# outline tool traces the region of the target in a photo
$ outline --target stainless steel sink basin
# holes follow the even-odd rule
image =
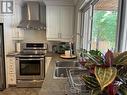
[[[78,62],[74,61],[57,61],[56,63],[56,67],[71,67],[71,68],[75,67],[79,67],[80,66]]]
[[[65,71],[69,68],[56,68],[54,74],[54,79],[63,79],[67,77],[67,72]]]
[[[56,65],[53,77],[55,78],[53,79],[66,79],[67,77],[67,70],[68,72],[71,68],[72,69],[76,68],[74,69],[79,68],[80,68],[80,64],[78,62],[74,61],[58,61],[57,60]]]
[[[70,71],[68,70],[78,70],[82,69],[78,67],[72,68],[58,67],[56,67],[54,73],[54,77],[53,75],[54,79],[65,79],[69,76],[66,74]]]

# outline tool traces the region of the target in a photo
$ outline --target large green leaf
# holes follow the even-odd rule
[[[122,65],[123,63],[123,65],[126,64],[127,64],[127,51],[126,51],[122,53],[121,53],[117,56],[114,58],[114,65]]]
[[[122,79],[123,81],[126,80],[127,80],[127,65],[118,65],[117,67],[116,65],[117,70],[117,74],[118,78]]]
[[[106,86],[107,86],[113,82],[116,77],[117,73],[117,69],[113,67],[102,67],[96,66],[94,72],[97,79],[100,85],[102,91]]]
[[[127,88],[123,85],[121,85],[118,89],[118,91],[120,94],[121,95],[127,95]]]
[[[102,56],[103,56],[101,52],[98,50],[90,50],[89,53],[92,57],[95,61],[96,59],[96,62],[100,63],[98,64],[103,64],[104,62],[103,63],[104,60]]]
[[[97,89],[95,89],[91,91],[91,95],[100,95],[101,91],[102,90]]]
[[[92,89],[90,90],[96,89],[100,89],[100,86],[95,76],[83,75],[82,78],[88,88]]]

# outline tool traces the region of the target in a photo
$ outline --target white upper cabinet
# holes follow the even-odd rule
[[[47,9],[47,13],[46,11],[47,15],[46,14],[47,18],[47,39],[51,40],[49,39],[53,40],[51,39],[55,40],[58,40],[59,39],[59,35],[58,34],[60,31],[60,20],[59,22],[60,18],[60,9],[56,6],[48,6]]]
[[[65,40],[67,40],[65,39],[71,40],[73,35],[73,31],[74,19],[73,20],[74,16],[73,18],[74,14],[74,8],[72,7],[61,7],[61,32],[60,30],[61,34],[61,38]]]
[[[73,20],[74,16],[73,18],[74,14],[74,7],[72,6],[47,6],[47,13],[46,11],[47,15],[47,40],[62,41],[70,41],[72,39],[73,33],[73,29],[74,21],[73,23],[74,19]]]

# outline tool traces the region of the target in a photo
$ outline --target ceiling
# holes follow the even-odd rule
[[[118,4],[119,0],[101,0],[98,2],[97,3],[95,6],[95,9],[98,10],[109,10],[109,11],[113,10],[117,10],[118,8]]]
[[[47,3],[48,2],[52,3],[56,3],[57,5],[58,1],[60,3],[67,3],[65,4],[69,3],[68,4],[76,5],[76,4],[78,0],[42,0]]]
[[[120,0],[101,0],[98,2],[97,3],[95,7],[96,10],[117,10],[118,8],[118,1]],[[76,5],[78,1],[79,0],[28,0],[31,1],[43,1],[47,4],[54,4],[64,3],[66,6],[66,4],[71,5]],[[25,1],[29,1],[27,0],[22,0]],[[50,2],[51,3],[49,3],[49,2]]]
[[[37,1],[42,2],[43,1],[47,4],[53,4],[53,5],[57,4],[62,3],[66,5],[66,4],[69,5],[76,5],[78,0],[22,0],[22,2],[27,1]]]

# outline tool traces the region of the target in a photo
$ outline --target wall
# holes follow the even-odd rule
[[[73,7],[74,3],[73,0],[45,0],[43,1],[47,4],[45,5],[72,5]],[[76,2],[76,1],[75,0],[75,2]]]
[[[28,30],[26,31],[25,29],[24,34],[24,42],[47,42],[46,37],[46,32],[42,30],[42,31]]]

